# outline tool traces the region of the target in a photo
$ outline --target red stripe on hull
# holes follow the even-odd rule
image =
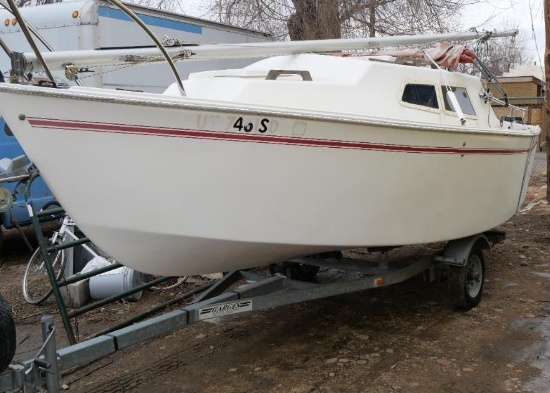
[[[242,142],[263,143],[318,147],[365,150],[395,152],[439,154],[484,154],[499,155],[522,154],[527,153],[529,149],[510,149],[464,148],[421,146],[400,145],[350,141],[316,139],[297,137],[285,137],[270,135],[242,134],[227,132],[143,126],[106,123],[84,122],[69,120],[63,120],[36,118],[27,118],[32,128],[42,128],[99,132],[148,135],[202,139]]]

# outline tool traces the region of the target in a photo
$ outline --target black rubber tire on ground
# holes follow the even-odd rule
[[[10,308],[3,298],[0,294],[0,373],[6,369],[12,360],[15,352],[16,344],[16,332],[12,314]]]
[[[484,286],[485,266],[482,250],[479,246],[475,245],[471,250],[465,266],[461,267],[451,266],[450,271],[449,283],[451,299],[455,305],[459,308],[466,310],[472,309],[480,303]]]

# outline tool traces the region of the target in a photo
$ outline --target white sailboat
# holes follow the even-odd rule
[[[9,84],[0,85],[0,112],[65,209],[94,243],[119,261],[142,272],[167,275],[184,275],[246,268],[322,252],[368,246],[394,246],[456,239],[489,230],[512,217],[523,202],[539,128],[499,120],[492,110],[488,94],[478,78],[435,67],[419,67],[362,57],[305,53],[431,42],[449,37],[431,36],[264,44],[241,46],[212,46],[169,49],[183,54],[177,58],[240,56],[273,56],[239,70],[223,70],[192,74],[180,87],[173,85],[163,94],[155,94],[76,87],[61,89]],[[127,54],[54,53],[44,55],[47,63],[59,67],[81,67],[107,63],[154,59],[158,50],[146,49],[130,58]],[[33,54],[24,54],[28,63],[38,68]]]

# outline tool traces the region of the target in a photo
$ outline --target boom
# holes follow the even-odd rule
[[[344,50],[351,50],[374,49],[404,45],[420,45],[443,41],[461,41],[513,36],[517,34],[518,30],[508,30],[500,32],[480,32],[474,31],[459,33],[450,33],[426,35],[377,37],[365,38],[294,41],[238,44],[220,44],[198,45],[191,44],[166,48],[166,50],[174,61],[204,60],[238,58],[257,58],[287,54],[332,52]],[[150,48],[85,50],[77,51],[64,51],[41,53],[49,68],[62,70],[70,66],[80,69],[99,66],[112,66],[153,63],[166,61],[157,47]],[[45,70],[33,52],[25,52],[20,55],[26,70],[42,71]]]

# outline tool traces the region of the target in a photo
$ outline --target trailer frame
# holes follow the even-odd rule
[[[45,316],[42,322],[44,345],[35,358],[20,364],[12,364],[0,377],[0,391],[18,390],[23,387],[38,389],[47,386],[47,392],[58,392],[61,373],[75,367],[84,365],[139,343],[165,334],[195,322],[253,311],[270,309],[275,307],[392,285],[422,274],[425,280],[434,281],[452,268],[467,269],[468,257],[474,249],[482,248],[489,249],[506,238],[503,231],[490,231],[460,239],[449,241],[441,254],[424,257],[400,267],[395,267],[390,263],[387,249],[375,250],[380,252],[376,267],[363,260],[330,256],[326,258],[312,257],[294,259],[286,263],[316,265],[332,271],[336,269],[347,273],[334,280],[329,278],[312,282],[300,281],[278,274],[273,276],[249,271],[235,271],[227,273],[220,279],[196,291],[202,293],[189,304],[181,308],[87,340],[58,350],[55,347],[53,317]]]

